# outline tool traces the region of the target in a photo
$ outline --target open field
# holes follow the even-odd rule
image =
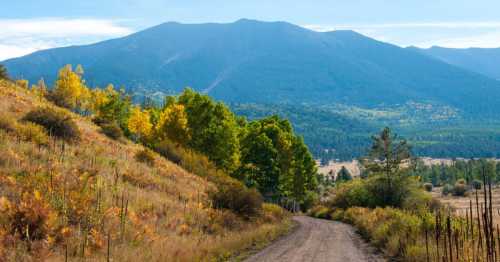
[[[475,217],[477,213],[476,198],[476,190],[469,191],[467,196],[463,197],[449,195],[444,197],[441,192],[441,188],[435,188],[432,193],[432,196],[437,199],[444,205],[450,206],[454,211],[457,215],[464,216],[466,215],[466,212],[470,212],[470,205],[472,202],[472,212]],[[492,198],[493,218],[494,224],[500,225],[500,187],[495,185],[492,189]],[[477,191],[477,195],[479,206],[484,205],[485,202],[484,197],[484,190],[482,189]]]

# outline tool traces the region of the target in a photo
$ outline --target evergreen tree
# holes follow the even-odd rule
[[[343,165],[337,174],[336,179],[337,184],[339,182],[343,182],[352,180],[352,177],[350,173],[346,167],[344,166]]]

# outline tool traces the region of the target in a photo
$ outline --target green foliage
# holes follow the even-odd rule
[[[105,122],[100,125],[102,133],[109,137],[110,138],[116,140],[123,138],[124,134],[122,130],[119,125],[115,122]]]
[[[467,191],[467,186],[465,180],[461,179],[455,183],[455,184],[453,188],[453,195],[456,196],[465,196],[465,195]]]
[[[472,185],[474,189],[478,190],[482,189],[483,184],[482,181],[478,180],[479,179],[475,179],[472,181]]]
[[[387,178],[383,175],[374,175],[366,179],[356,179],[349,182],[340,184],[336,189],[334,197],[330,203],[331,206],[343,208],[347,208],[355,206],[375,208],[389,206],[401,208],[424,208],[430,204],[430,196],[421,189],[418,182],[414,178],[405,176],[398,178],[392,180],[392,186],[388,187]]]
[[[23,120],[32,122],[39,125],[44,127],[47,130],[48,134],[69,141],[75,140],[79,140],[81,135],[77,125],[69,114],[63,110],[48,107],[46,108],[39,108],[29,112],[24,116]]]
[[[445,196],[446,196],[453,192],[454,191],[454,187],[451,185],[449,184],[447,184],[443,186],[442,190],[442,194]]]
[[[430,192],[432,192],[433,187],[432,183],[424,183],[423,186],[425,190],[425,191]]]
[[[469,186],[473,186],[474,180],[482,181],[483,177],[483,170],[488,178],[491,178],[493,183],[500,181],[500,172],[498,172],[495,161],[483,159],[472,159],[468,160],[454,160],[451,164],[447,165],[444,164],[428,166],[423,165],[412,171],[412,175],[421,177],[423,182],[431,182],[433,185],[438,186],[442,184],[450,184],[454,185],[459,180]]]
[[[184,109],[187,115],[187,124],[190,131],[191,129],[191,140],[186,144],[190,147],[204,154],[219,167],[225,170],[226,172],[231,173],[239,167],[240,153],[239,137],[240,129],[236,117],[223,103],[214,101],[208,96],[197,93],[190,89],[185,89],[183,93],[177,98],[177,103],[184,106]]]
[[[337,183],[340,182],[348,181],[352,180],[352,177],[350,173],[345,166],[342,166],[336,177],[336,181]]]
[[[151,166],[154,166],[155,161],[155,157],[154,152],[148,149],[137,151],[134,157],[138,162],[146,163],[147,164]]]
[[[301,138],[295,135],[289,122],[276,116],[272,116],[264,119],[252,121],[246,127],[245,132],[241,139],[242,155],[241,159],[242,165],[235,175],[250,186],[255,186],[268,198],[289,197],[303,203],[308,191],[315,190],[317,186],[315,161]]]
[[[125,93],[125,90],[122,89],[118,91],[114,90],[113,86],[109,86],[98,96],[104,96],[98,99],[101,100],[94,105],[95,109],[95,116],[93,120],[95,123],[101,126],[106,123],[116,123],[128,136],[128,120],[132,108],[130,96]]]
[[[396,134],[392,134],[392,131],[387,127],[381,131],[379,135],[372,137],[372,145],[368,157],[362,160],[365,168],[371,172],[378,173],[383,173],[387,176],[389,183],[392,178],[395,175],[399,172],[402,162],[410,158],[410,148],[406,141],[407,140],[400,140]]]
[[[254,189],[248,189],[240,182],[229,178],[227,179],[219,179],[217,185],[217,189],[210,191],[209,195],[213,202],[215,208],[222,208],[231,210],[240,215],[247,217],[255,216],[260,212],[263,200],[260,194]]]

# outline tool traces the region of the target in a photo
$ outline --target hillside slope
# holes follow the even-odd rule
[[[474,48],[460,49],[437,47],[433,47],[428,49],[417,49],[418,51],[447,63],[453,65],[469,70],[473,72],[479,73],[494,79],[500,80],[500,48]]]
[[[229,211],[213,209],[206,191],[215,186],[205,179],[189,173],[178,166],[155,154],[153,164],[138,162],[136,153],[145,149],[141,146],[127,141],[120,142],[107,138],[88,118],[72,114],[82,135],[80,142],[68,143],[52,137],[41,145],[38,131],[20,119],[28,112],[39,107],[56,108],[52,104],[9,82],[0,80],[0,170],[0,260],[13,261],[63,261],[67,255],[70,259],[84,258],[102,261],[108,257],[115,261],[197,261],[228,258],[245,249],[270,240],[287,227],[287,220],[279,210],[270,211],[265,205],[263,215],[246,221]]]
[[[121,38],[91,45],[60,48],[42,51],[20,58],[8,60],[5,64],[13,76],[35,81],[42,77],[51,82],[55,79],[54,71],[66,64],[82,64],[86,71],[87,82],[94,86],[112,82],[117,86],[124,85],[138,94],[151,94],[158,91],[165,93],[177,93],[187,86],[206,92],[215,98],[230,102],[276,103],[280,102],[326,104],[337,103],[368,107],[401,104],[411,101],[431,103],[450,106],[471,114],[496,115],[500,114],[500,83],[487,77],[456,67],[414,51],[374,40],[351,31],[339,31],[323,33],[311,31],[285,22],[262,22],[250,20],[241,20],[230,24],[189,24],[167,23]]]

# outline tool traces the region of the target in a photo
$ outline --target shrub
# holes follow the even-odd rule
[[[18,233],[20,238],[24,240],[28,238],[31,240],[40,240],[45,238],[51,226],[48,222],[50,216],[51,210],[48,204],[41,199],[36,197],[32,197],[29,193],[23,193],[22,200],[19,204],[12,204],[7,200],[3,199],[4,205],[4,209],[3,215],[6,215],[6,219],[10,222],[10,229],[12,234]]]
[[[442,193],[445,197],[446,196],[451,193],[453,192],[453,186],[449,184],[446,184],[443,186]]]
[[[154,166],[155,161],[155,157],[154,153],[151,150],[147,149],[146,149],[138,151],[135,155],[135,159],[139,162],[145,163],[151,166]]]
[[[5,115],[1,115],[0,118],[0,129],[2,129],[8,132],[12,132],[16,131],[16,127],[17,123],[16,119],[10,116]]]
[[[332,218],[330,216],[331,210],[327,207],[320,205],[313,207],[309,212],[310,215],[317,218],[328,219]]]
[[[433,187],[432,183],[425,183],[423,186],[426,191],[428,192],[432,192]]]
[[[121,139],[124,135],[122,129],[115,123],[105,123],[101,125],[101,130],[103,134],[112,139],[117,140]]]
[[[209,196],[212,201],[215,208],[228,209],[240,215],[248,218],[249,217],[257,215],[261,210],[263,200],[261,195],[254,189],[248,189],[240,182],[231,178],[225,178],[216,183],[217,189],[209,191]]]
[[[371,198],[370,193],[365,185],[367,180],[353,180],[353,181],[339,185],[335,191],[335,195],[331,203],[331,205],[342,208],[348,208],[354,206],[364,206],[371,207],[376,204],[372,202],[374,198]]]
[[[27,123],[17,125],[16,131],[20,138],[26,141],[30,141],[35,143],[38,145],[47,145],[49,141],[49,138],[46,131],[42,126],[32,123],[29,122]]]
[[[276,222],[281,221],[289,214],[286,210],[281,207],[277,205],[268,203],[264,203],[263,205],[262,203],[262,212],[264,216],[264,220],[267,222]]]
[[[355,206],[372,208],[380,206],[407,207],[422,207],[426,205],[429,200],[429,196],[420,188],[416,180],[411,177],[402,177],[397,179],[393,179],[390,186],[385,176],[379,176],[375,175],[366,179],[359,180],[355,180],[339,185],[336,190],[335,195],[330,204],[336,207],[347,208]]]
[[[158,143],[154,146],[154,150],[164,157],[173,162],[176,164],[181,164],[182,158],[183,160],[183,155],[185,155],[184,149],[179,146],[175,146],[172,142],[165,140],[163,141]],[[187,170],[190,171],[191,173],[191,170]]]
[[[456,196],[465,196],[465,195],[467,191],[467,187],[465,183],[461,183],[461,181],[457,181],[457,182],[453,188],[453,195]]]
[[[39,108],[29,112],[29,113],[24,116],[23,120],[32,122],[42,126],[46,129],[49,134],[54,136],[68,141],[73,140],[79,140],[81,135],[79,130],[76,124],[68,113],[63,110],[50,108]]]
[[[482,185],[483,185],[482,181],[476,179],[472,181],[472,185],[474,189],[478,190],[482,189]]]

